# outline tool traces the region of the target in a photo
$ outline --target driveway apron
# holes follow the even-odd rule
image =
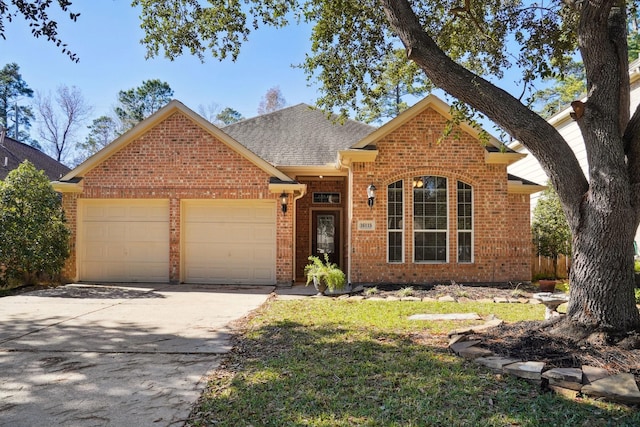
[[[265,302],[273,287],[247,287],[163,284],[159,285],[70,285],[0,299],[0,426],[182,426],[206,384],[206,375],[218,366],[222,355],[230,350],[228,323],[244,316]]]

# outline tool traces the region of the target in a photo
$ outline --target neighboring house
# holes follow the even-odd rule
[[[347,273],[350,283],[431,283],[437,281],[490,282],[530,280],[531,239],[529,224],[529,195],[543,187],[507,174],[507,166],[525,156],[500,147],[495,139],[484,147],[473,128],[462,123],[456,136],[437,142],[449,116],[449,106],[431,95],[379,129],[355,122],[334,123],[322,112],[301,104],[219,129],[177,101],[173,101],[54,183],[54,187],[65,194],[63,201],[75,243],[64,273],[72,280],[107,282],[150,282],[240,284],[287,284],[303,280],[303,269],[309,255],[325,253]],[[373,184],[378,189],[373,200],[368,191]]]
[[[589,178],[587,155],[582,136],[577,123],[571,118],[570,114],[574,110],[570,107],[568,107],[551,117],[548,122],[554,126],[567,142],[575,154],[578,161],[585,175]],[[535,182],[547,184],[548,178],[539,163],[520,142],[516,141],[509,145],[510,148],[520,153],[527,154],[527,157],[521,161],[509,166],[508,171],[511,173]],[[631,112],[633,113],[640,103],[640,58],[631,63],[629,68],[630,84],[630,100]],[[532,194],[531,199],[531,211],[535,207],[538,198],[541,194]],[[635,241],[640,242],[640,227],[636,234]]]
[[[0,138],[0,180],[4,180],[10,171],[17,168],[25,160],[29,160],[39,170],[43,170],[47,176],[52,180],[58,179],[70,172],[69,168],[35,148],[5,136],[4,138]]]

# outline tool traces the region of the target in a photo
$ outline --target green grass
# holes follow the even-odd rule
[[[507,321],[543,319],[544,308],[538,305],[469,303],[344,301],[316,299],[294,301],[276,301],[265,305],[249,323],[237,346],[213,377],[189,424],[193,426],[526,426],[609,426],[640,425],[640,415],[625,407],[588,400],[581,403],[550,394],[540,394],[538,386],[513,377],[498,375],[453,355],[446,347],[446,331],[476,322],[428,322],[407,320],[408,315],[422,313],[475,312],[484,316],[492,314]]]

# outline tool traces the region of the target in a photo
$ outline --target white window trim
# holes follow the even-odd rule
[[[474,264],[475,231],[475,191],[474,186],[464,181],[456,180],[456,192],[458,191],[457,184],[459,181],[471,187],[471,208],[472,212],[471,217],[471,230],[462,230],[462,232],[467,232],[471,234],[471,257],[470,261],[460,261],[459,258],[459,234],[461,231],[457,229],[458,209],[457,196],[456,199],[456,228],[457,238],[456,257],[459,264]]]
[[[450,213],[450,199],[451,191],[448,177],[439,175],[420,175],[423,176],[430,176],[444,178],[446,181],[447,186],[446,191],[447,226],[445,230],[445,261],[431,261],[427,260],[421,261],[416,260],[415,236],[416,232],[442,232],[442,230],[415,230],[413,209],[414,207],[414,195],[413,188],[411,188],[411,194],[412,212],[411,216],[413,232],[412,245],[412,252],[413,250],[412,259],[414,264],[431,264],[435,265],[448,264],[450,261],[450,232],[452,219]]]
[[[404,182],[406,181],[402,179],[393,182],[387,185],[387,216],[386,221],[387,227],[386,240],[387,264],[405,264],[405,226],[406,222],[405,201],[406,197],[405,192],[405,187]],[[399,181],[402,185],[402,228],[399,230],[396,229],[390,230],[388,226],[389,219],[388,210],[389,203],[388,194],[389,185],[397,183]],[[392,230],[394,233],[401,232],[401,257],[400,261],[390,261],[389,245],[390,241],[389,235]]]

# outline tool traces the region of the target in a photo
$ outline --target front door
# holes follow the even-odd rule
[[[312,215],[312,254],[319,257],[324,261],[324,254],[328,254],[329,261],[340,266],[340,211],[314,211]]]

